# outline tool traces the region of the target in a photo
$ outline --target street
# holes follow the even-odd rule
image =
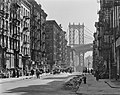
[[[35,78],[23,80],[10,82],[0,84],[1,88],[1,93],[0,95],[74,95],[74,93],[73,92],[62,89],[62,87],[63,83],[67,80],[69,76],[65,74],[59,74],[61,75],[57,75],[47,76],[43,78],[39,79]]]
[[[98,80],[100,81],[96,81],[94,76],[90,74],[88,74],[86,75],[87,79],[87,84],[85,84],[82,82],[78,90],[76,91],[78,92],[75,92],[71,90],[65,90],[63,87],[64,83],[68,81],[69,80],[71,80],[69,79],[75,75],[70,76],[72,75],[71,74],[63,73],[61,74],[60,74],[44,76],[39,79],[36,78],[28,79],[21,80],[9,82],[3,83],[0,84],[1,89],[0,90],[1,91],[0,95],[120,95],[120,88],[112,88],[107,84],[104,82],[106,80],[102,79]]]

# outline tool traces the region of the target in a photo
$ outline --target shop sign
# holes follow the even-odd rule
[[[119,37],[116,42],[116,47],[120,46],[120,37]]]

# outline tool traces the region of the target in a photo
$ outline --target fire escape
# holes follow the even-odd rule
[[[14,67],[17,68],[15,67],[19,68],[19,59],[20,45],[20,26],[19,28],[20,22],[20,9],[19,11],[20,6],[19,2],[11,2],[10,9],[10,17],[9,22],[10,20],[10,25],[11,31],[10,29],[11,35],[10,41],[14,44],[10,44],[12,45],[9,47],[13,47],[14,55]]]
[[[116,8],[114,7],[120,6],[120,2],[119,0],[111,1],[108,0],[108,1],[101,0],[101,8],[99,12],[99,17],[98,28],[97,28],[99,32],[98,37],[99,44],[98,48],[99,52],[99,56],[102,56],[104,59],[105,60],[107,61],[107,71],[109,74],[109,78],[111,78],[112,71],[115,75],[114,71],[115,73],[115,67],[113,71],[113,68],[114,66],[113,65],[115,60],[114,57],[115,59],[114,54],[115,54],[113,50],[114,50],[116,46],[113,44],[116,43],[117,33],[119,34],[118,31],[117,21],[116,20],[117,18],[115,14],[117,14],[116,12]],[[101,67],[101,71],[105,71],[104,68],[104,63]]]
[[[6,53],[8,46],[8,19],[9,15],[8,11],[8,7],[5,8],[5,4],[7,4],[7,2],[0,2],[0,59],[1,57],[0,62],[0,69],[3,70],[1,69],[6,69]]]
[[[37,37],[35,36],[37,27],[35,19],[38,17],[33,13],[31,17],[32,21],[30,27],[31,25],[31,29],[29,30],[31,30],[30,35],[31,39],[30,37],[31,41],[31,60],[35,62],[36,60],[36,43]],[[33,10],[34,10],[34,9],[33,8]]]
[[[28,53],[26,49],[28,49],[30,45],[30,39],[27,37],[31,35],[29,35],[30,32],[29,27],[27,23],[29,23],[27,21],[31,19],[26,15],[25,15],[21,18],[22,26],[23,24],[22,31],[21,36],[22,34],[21,39],[21,48],[22,52],[21,50],[22,55],[23,67],[24,71],[26,67],[27,69],[27,65],[30,65],[28,64],[27,63],[26,61],[30,58],[29,51]]]

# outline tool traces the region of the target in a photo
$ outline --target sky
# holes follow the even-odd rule
[[[84,30],[85,30],[84,32],[86,37],[85,38],[85,43],[92,43],[93,41],[93,34],[96,30],[94,25],[96,24],[94,23],[98,21],[98,17],[97,13],[99,9],[99,3],[97,3],[97,0],[36,0],[37,2],[41,4],[42,8],[47,14],[48,16],[47,15],[47,20],[55,20],[57,23],[62,25],[62,29],[67,32],[68,35],[68,27],[69,23],[74,24],[72,23],[79,24],[79,23],[82,24],[84,23],[85,27]],[[67,37],[68,39],[68,36]]]

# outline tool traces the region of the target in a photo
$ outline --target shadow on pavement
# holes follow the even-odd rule
[[[9,90],[7,92],[3,92],[9,95],[10,94],[11,95],[13,93],[13,95],[14,95],[14,93],[20,93],[20,95],[68,95],[63,93],[66,93],[68,91],[66,91],[62,89],[61,89],[64,82],[62,81],[53,81],[51,82],[47,83],[49,84],[41,85],[32,85],[25,87],[20,87]]]

